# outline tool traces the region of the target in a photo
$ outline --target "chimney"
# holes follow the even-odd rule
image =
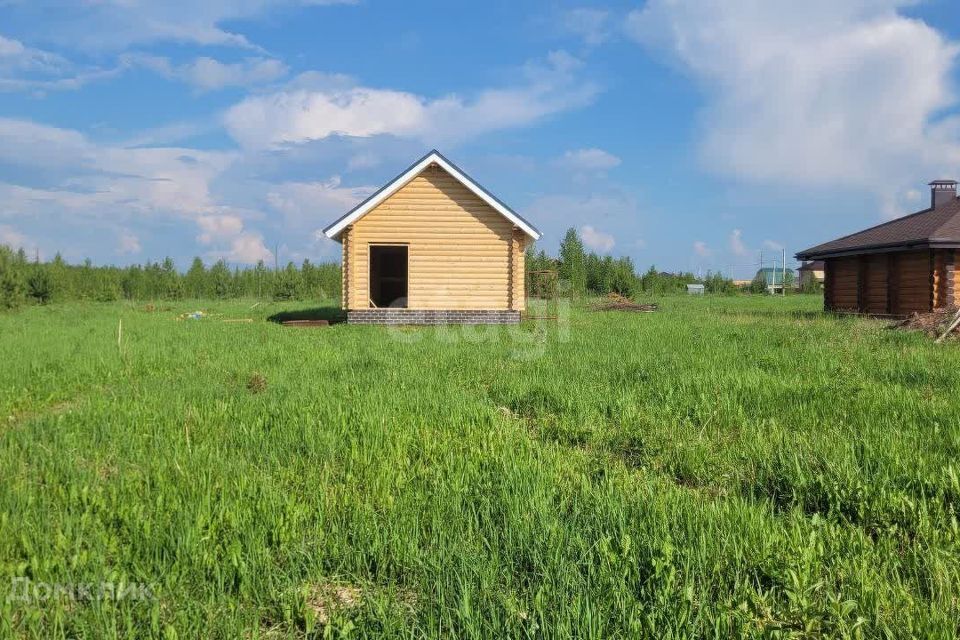
[[[957,196],[957,181],[951,180],[936,180],[928,184],[931,188],[931,208],[936,208],[953,201]]]

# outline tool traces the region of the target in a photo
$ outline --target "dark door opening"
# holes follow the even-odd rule
[[[372,307],[381,308],[391,307],[398,308],[406,308],[408,292],[408,246],[370,246],[370,303]]]

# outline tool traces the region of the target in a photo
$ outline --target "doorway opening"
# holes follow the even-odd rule
[[[374,308],[406,308],[408,292],[408,246],[394,246],[378,245],[369,247],[370,255],[370,305]]]

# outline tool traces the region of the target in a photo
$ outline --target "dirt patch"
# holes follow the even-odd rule
[[[313,613],[317,622],[323,625],[328,624],[332,615],[336,612],[355,609],[362,604],[364,594],[362,589],[353,585],[330,583],[323,583],[313,587],[307,597],[306,604]]]
[[[267,389],[267,381],[265,376],[261,373],[255,371],[247,381],[246,387],[249,392],[255,394],[263,392]]]
[[[646,313],[658,311],[658,305],[654,303],[638,303],[624,296],[615,293],[611,293],[602,301],[594,304],[591,308],[595,311],[618,311],[641,312]]]
[[[63,400],[47,407],[32,411],[27,411],[15,412],[7,417],[8,426],[15,427],[26,423],[34,419],[46,417],[62,415],[70,412],[79,405],[81,399],[75,399],[71,400]]]

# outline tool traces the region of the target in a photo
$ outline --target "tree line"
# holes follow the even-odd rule
[[[15,251],[0,245],[0,308],[14,308],[27,304],[84,300],[94,301],[137,300],[222,299],[246,297],[267,298],[278,300],[319,300],[339,298],[341,286],[340,266],[335,263],[314,264],[305,259],[299,266],[291,262],[284,269],[269,269],[262,261],[251,267],[231,267],[222,259],[207,267],[200,258],[195,258],[186,273],[178,271],[172,259],[123,267],[109,266],[93,266],[89,260],[80,265],[67,264],[58,253],[50,262],[30,261],[23,250]]]
[[[131,300],[224,299],[246,297],[280,300],[322,300],[339,299],[341,290],[341,269],[338,263],[312,263],[306,259],[299,265],[290,262],[283,269],[270,269],[262,261],[251,267],[231,267],[222,259],[208,266],[197,256],[185,273],[178,271],[172,259],[127,266],[95,266],[88,260],[79,265],[67,264],[58,253],[50,262],[30,261],[24,251],[0,246],[0,308],[14,308],[27,304],[82,300],[100,301]],[[603,256],[586,251],[576,229],[566,231],[557,257],[551,257],[545,251],[528,248],[526,258],[527,282],[531,295],[537,297],[605,295],[615,293],[629,297],[640,294],[665,294],[686,292],[686,284],[703,283],[707,292],[726,293],[736,291],[733,281],[713,272],[700,279],[690,272],[670,273],[659,271],[653,266],[638,274],[630,257]]]
[[[587,252],[581,239],[575,229],[569,228],[561,242],[558,257],[549,257],[544,250],[537,251],[531,246],[526,253],[527,281],[532,296],[550,298],[558,294],[580,296],[616,294],[631,297],[641,293],[658,295],[685,292],[688,284],[704,284],[706,292],[717,293],[731,293],[737,290],[732,280],[717,273],[708,272],[705,277],[699,278],[690,272],[671,273],[659,271],[653,266],[643,273],[637,273],[630,257],[601,256],[593,252]]]

